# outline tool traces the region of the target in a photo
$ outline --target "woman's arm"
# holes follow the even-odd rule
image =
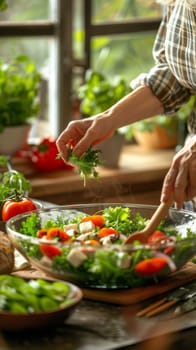
[[[142,86],[119,101],[108,110],[93,117],[74,121],[69,124],[66,129],[62,132],[57,140],[57,147],[62,156],[65,161],[67,160],[69,143],[74,144],[73,152],[80,157],[90,146],[100,143],[113,135],[113,134],[118,128],[149,117],[163,112],[163,107],[161,103],[148,86]]]

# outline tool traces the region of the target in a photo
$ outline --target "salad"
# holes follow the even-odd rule
[[[91,215],[77,211],[71,216],[66,214],[66,210],[57,209],[58,214],[54,219],[53,215],[45,221],[39,212],[33,212],[20,222],[20,227],[18,228],[20,245],[25,255],[29,257],[32,262],[39,261],[39,266],[63,279],[69,278],[87,287],[100,288],[120,288],[137,287],[151,283],[156,283],[164,276],[175,271],[194,255],[196,246],[195,233],[189,228],[186,229],[185,240],[172,223],[161,222],[156,231],[152,233],[148,240],[147,244],[143,245],[138,241],[134,241],[132,245],[124,245],[127,236],[136,231],[142,230],[145,226],[148,219],[139,213],[131,215],[131,208],[118,206],[107,206],[102,210]],[[33,237],[33,239],[27,239],[27,235]]]

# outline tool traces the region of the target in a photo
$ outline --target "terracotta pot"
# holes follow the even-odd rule
[[[0,135],[0,154],[8,155],[13,156],[17,151],[21,149],[24,144],[26,143],[30,130],[31,126],[28,124],[24,125],[11,127],[6,127]]]
[[[176,146],[178,142],[178,132],[177,128],[169,131],[159,126],[157,126],[151,131],[140,131],[135,129],[134,132],[134,137],[137,143],[143,147],[143,148],[150,149],[165,149],[172,148],[176,147]]]

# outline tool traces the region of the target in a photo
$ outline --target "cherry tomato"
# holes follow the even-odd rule
[[[105,227],[101,229],[98,234],[99,238],[102,238],[107,236],[110,235],[118,234],[118,233],[115,229],[111,228],[110,228]]]
[[[37,209],[37,208],[34,202],[31,200],[27,198],[22,198],[21,200],[17,201],[18,200],[13,200],[11,199],[6,201],[3,206],[2,211],[2,220],[5,221],[6,221],[12,217],[25,212],[31,211]]]
[[[162,240],[168,239],[168,237],[164,232],[157,230],[155,231],[150,235],[148,239],[148,243],[154,243],[158,242]]]
[[[44,237],[46,237],[48,230],[49,229],[40,229],[39,231],[38,229],[37,236],[39,239],[40,239]]]
[[[57,241],[64,242],[69,240],[70,238],[70,237],[63,229],[56,227],[52,228],[51,228],[47,231],[46,238],[47,239],[49,240],[54,239]]]
[[[40,244],[40,249],[43,255],[45,255],[49,258],[52,259],[56,256],[59,255],[63,254],[62,253],[61,249],[55,246],[51,245],[42,244],[41,246]]]
[[[95,226],[102,227],[104,225],[105,221],[104,217],[101,215],[89,215],[89,216],[82,218],[81,222],[83,222],[92,221]]]
[[[84,241],[84,245],[99,245],[99,242],[97,240],[92,239]]]
[[[155,274],[159,272],[167,265],[167,261],[166,259],[161,257],[156,257],[158,258],[152,258],[146,259],[138,263],[134,268],[136,272],[143,276],[149,276]]]

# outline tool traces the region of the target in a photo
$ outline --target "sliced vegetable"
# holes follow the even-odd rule
[[[119,232],[114,229],[110,227],[110,228],[105,227],[101,229],[98,233],[98,237],[101,238],[111,235],[114,235],[119,234],[117,233]]]
[[[148,243],[154,243],[158,242],[162,240],[168,239],[168,237],[164,232],[157,230],[155,231],[150,235],[148,239]]]
[[[37,237],[41,239],[41,238],[46,237],[48,230],[46,229],[39,229],[37,232]]]
[[[40,249],[43,255],[46,255],[48,258],[53,259],[54,257],[62,254],[62,250],[59,248],[55,246],[51,245],[41,244],[40,247]]]
[[[90,216],[89,214],[89,216],[82,218],[81,221],[82,222],[92,221],[94,225],[100,227],[104,226],[105,222],[104,216],[102,215],[94,215]]]
[[[68,234],[63,230],[61,228],[55,227],[53,227],[47,230],[46,239],[50,240],[53,239],[54,239],[61,242],[65,242],[69,240],[70,238]]]
[[[47,311],[62,307],[70,300],[69,296],[70,290],[70,286],[64,282],[56,281],[48,281],[40,279],[34,280],[24,280],[19,277],[8,275],[0,275],[0,309],[7,312],[27,314],[37,312]]]
[[[136,272],[143,276],[148,276],[156,274],[162,270],[167,264],[167,259],[166,259],[162,257],[158,257],[156,258],[146,259],[142,261],[141,261],[137,264],[136,264],[134,268]]]

